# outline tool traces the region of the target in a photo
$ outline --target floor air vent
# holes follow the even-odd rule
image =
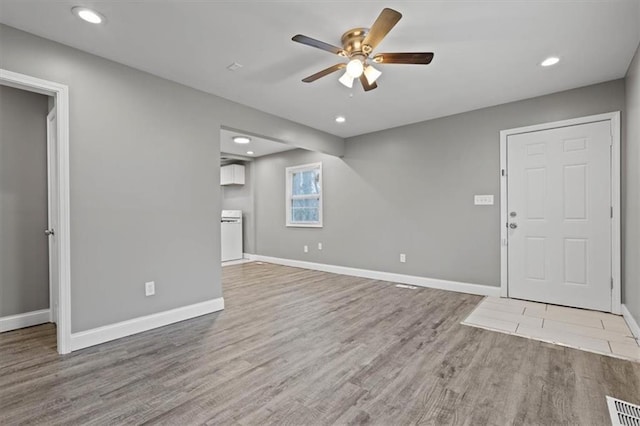
[[[640,426],[640,406],[607,396],[606,398],[611,418],[612,426]]]
[[[396,284],[395,287],[405,289],[409,289],[414,290],[418,288],[415,286],[400,284]]]

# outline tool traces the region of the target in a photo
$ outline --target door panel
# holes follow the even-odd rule
[[[587,164],[577,164],[575,165],[564,165],[564,192],[563,196],[564,202],[564,220],[587,220]]]
[[[54,234],[47,237],[43,235],[44,238],[48,238],[49,256],[49,273],[50,311],[51,321],[58,324],[59,282],[57,236],[55,233],[58,229],[58,177],[57,160],[57,129],[56,112],[55,108],[47,115],[47,159],[48,181],[48,230],[54,230]]]
[[[508,219],[512,227],[508,232],[508,292],[510,297],[611,312],[611,130],[609,121],[604,121],[509,136],[507,141]]]
[[[585,239],[565,238],[564,243],[564,252],[565,274],[564,278],[567,283],[587,285],[588,246],[588,241]]]
[[[546,265],[545,258],[546,260],[545,238],[537,237],[526,237],[526,250],[525,257],[526,255],[525,263],[527,272],[526,277],[531,280],[546,280]]]
[[[526,204],[525,209],[528,219],[544,219],[545,217],[546,176],[546,168],[533,168],[526,170]]]

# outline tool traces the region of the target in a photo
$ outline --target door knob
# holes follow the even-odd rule
[[[45,232],[45,235],[50,236],[55,235],[55,233],[53,229],[47,229],[43,232]]]
[[[514,229],[516,229],[518,227],[517,223],[510,223],[509,226],[509,228]]]

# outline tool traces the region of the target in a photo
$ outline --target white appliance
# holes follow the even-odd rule
[[[241,210],[223,210],[221,216],[221,259],[223,262],[233,260],[243,259],[243,247],[242,212]]]

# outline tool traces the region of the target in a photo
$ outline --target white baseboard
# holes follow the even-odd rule
[[[4,332],[50,322],[50,309],[44,309],[10,316],[0,317],[0,332]]]
[[[227,261],[221,262],[222,267],[228,266],[232,266],[249,262],[252,261],[245,257],[244,257],[240,259]]]
[[[500,287],[495,287],[484,285],[452,281],[400,274],[347,267],[287,259],[258,255],[252,255],[248,254],[249,259],[256,261],[260,261],[288,266],[359,277],[392,282],[464,293],[488,296],[500,297]]]
[[[163,326],[219,311],[224,309],[224,298],[221,297],[203,302],[174,309],[137,318],[88,330],[71,334],[71,351],[82,349]]]
[[[625,304],[622,304],[622,315],[630,329],[632,333],[636,339],[640,339],[640,326],[637,320],[633,316],[628,309]]]

